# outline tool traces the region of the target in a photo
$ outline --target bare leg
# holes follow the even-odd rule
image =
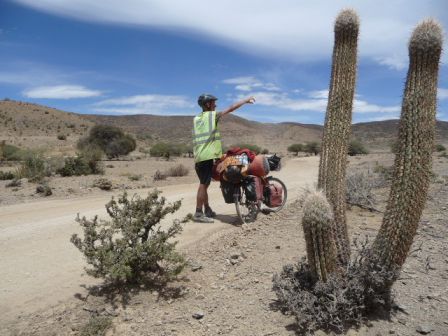
[[[208,204],[208,197],[207,190],[208,186],[203,184],[200,184],[198,188],[197,195],[197,203],[196,208],[199,209],[203,209],[204,204]]]

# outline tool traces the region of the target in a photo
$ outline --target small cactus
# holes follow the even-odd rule
[[[318,188],[323,190],[333,208],[334,216],[334,223],[333,228],[335,236],[339,263],[345,266],[348,262],[350,257],[349,241],[346,222],[346,206],[345,202],[346,184],[346,167],[349,139],[351,130],[352,110],[355,87],[357,64],[357,45],[359,29],[359,18],[353,10],[348,9],[342,11],[337,17],[334,28],[335,38],[333,53],[332,70],[327,110],[326,114],[323,137],[318,182]]]
[[[413,32],[409,45],[410,62],[403,99],[396,156],[390,194],[382,225],[373,245],[374,256],[382,266],[392,270],[403,265],[413,241],[426,200],[430,180],[432,153],[434,142],[437,86],[439,63],[442,47],[443,35],[441,26],[433,20],[429,19],[419,24]]]
[[[305,237],[308,262],[314,280],[326,281],[329,273],[333,272],[336,266],[336,247],[331,226],[332,226],[333,216],[331,207],[322,192],[311,192],[305,200],[302,222]]]

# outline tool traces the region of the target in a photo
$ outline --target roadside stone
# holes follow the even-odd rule
[[[191,316],[194,318],[198,320],[202,319],[205,315],[204,312],[200,311],[196,312]]]
[[[427,334],[431,333],[432,329],[432,327],[428,325],[422,325],[424,324],[417,326],[416,330],[418,333],[426,335]]]

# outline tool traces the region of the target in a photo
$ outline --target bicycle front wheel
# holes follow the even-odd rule
[[[244,188],[240,187],[239,192],[234,194],[234,201],[236,209],[237,214],[242,223],[242,224],[254,222],[256,220],[259,210],[256,202],[247,200],[246,194],[245,193]]]
[[[282,193],[281,198],[282,200],[280,205],[276,206],[270,206],[268,202],[267,201],[263,202],[268,208],[270,212],[277,212],[281,210],[284,206],[286,204],[287,198],[287,189],[285,184],[278,178],[270,176],[269,175],[266,179],[267,186],[268,185],[274,185],[280,187],[281,187]]]

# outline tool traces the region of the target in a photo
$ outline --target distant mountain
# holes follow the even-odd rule
[[[141,139],[147,139],[151,143],[162,141],[181,143],[192,143],[192,128],[193,116],[127,115],[123,116],[86,115],[67,112],[35,104],[13,101],[0,101],[0,139],[32,147],[36,145],[37,138],[42,143],[46,139],[50,148],[54,143],[61,144],[56,138],[59,133],[68,135],[66,145],[73,145],[79,137],[85,135],[90,127],[96,124],[103,124],[117,126]],[[273,152],[286,153],[286,148],[292,143],[304,143],[310,141],[320,141],[322,134],[322,126],[318,125],[291,122],[273,123],[262,123],[248,120],[233,114],[225,117],[220,124],[220,131],[225,145],[244,143],[256,144],[262,148],[266,148]],[[398,120],[380,121],[354,124],[352,129],[353,137],[365,144],[370,151],[388,151],[397,134],[398,128]],[[448,145],[448,122],[438,121],[436,125],[436,142]]]

